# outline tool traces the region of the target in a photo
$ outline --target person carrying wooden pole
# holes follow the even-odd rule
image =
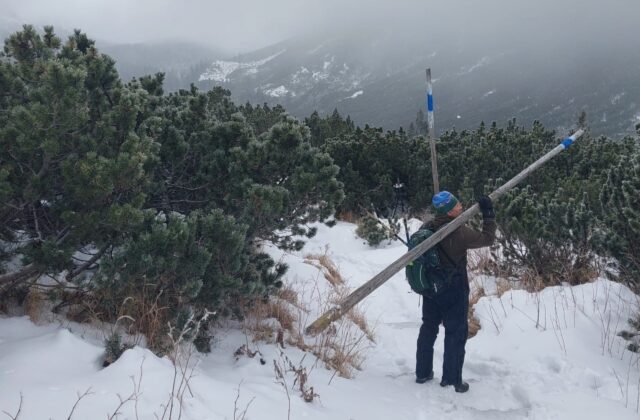
[[[334,321],[340,318],[358,303],[388,280],[395,274],[439,242],[478,213],[480,209],[478,204],[474,204],[451,222],[414,248],[403,255],[383,270],[342,300],[339,304],[323,314],[304,330],[308,335],[316,335],[325,329]],[[585,131],[579,129],[572,135],[564,139],[560,144],[533,163],[488,196],[494,202],[500,198],[528,176],[558,154],[570,147]]]
[[[478,231],[464,225],[460,226],[407,269],[407,277],[413,290],[423,296],[422,311],[422,322],[417,341],[415,382],[421,384],[434,379],[433,361],[434,347],[440,324],[444,325],[445,335],[441,386],[453,386],[456,392],[463,393],[468,391],[469,385],[462,378],[466,342],[468,337],[468,310],[470,289],[467,268],[467,250],[491,246],[495,240],[496,224],[492,200],[484,195],[478,202],[483,219],[482,230]],[[441,191],[433,196],[432,204],[436,214],[435,218],[425,223],[411,238],[409,244],[410,248],[453,221],[464,211],[462,205],[453,194],[447,191]]]

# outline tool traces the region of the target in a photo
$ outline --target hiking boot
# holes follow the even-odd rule
[[[453,385],[456,392],[460,393],[464,393],[468,391],[469,389],[469,384],[463,381],[457,384],[450,383],[445,381],[441,381],[440,386],[444,387],[448,386]]]
[[[434,378],[434,373],[432,370],[429,375],[423,378],[416,378],[415,382],[419,384],[422,384]]]
[[[469,384],[463,381],[461,383],[454,385],[454,388],[456,392],[460,393],[464,393],[468,391],[469,389]]]

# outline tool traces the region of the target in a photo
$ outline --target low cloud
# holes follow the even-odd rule
[[[363,30],[391,32],[401,39],[421,38],[426,37],[456,39],[466,43],[523,43],[527,46],[538,45],[564,39],[578,43],[577,48],[616,43],[640,39],[637,20],[640,15],[640,1],[634,0],[482,0],[392,0],[373,2],[366,0],[238,0],[233,2],[216,0],[1,0],[3,13],[20,23],[49,24],[65,30],[80,28],[94,38],[110,42],[127,43],[180,39],[224,48],[231,52],[244,52],[306,33],[341,34],[357,33]]]

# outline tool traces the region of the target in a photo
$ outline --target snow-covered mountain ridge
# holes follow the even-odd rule
[[[455,128],[476,128],[481,121],[504,123],[514,117],[524,125],[538,119],[551,128],[561,129],[574,125],[581,111],[585,110],[593,133],[615,136],[633,132],[635,124],[640,121],[640,59],[617,48],[589,51],[573,49],[561,43],[549,46],[547,55],[554,60],[546,60],[543,52],[514,47],[466,45],[450,41],[424,45],[415,40],[405,43],[395,42],[374,35],[351,38],[304,38],[287,41],[237,58],[233,61],[214,61],[200,76],[198,83],[203,88],[221,85],[231,90],[233,97],[240,102],[281,104],[291,113],[301,118],[308,116],[315,110],[326,114],[337,108],[341,113],[350,115],[358,124],[380,125],[388,129],[406,128],[414,120],[417,111],[425,107],[425,68],[432,68],[436,109],[436,127],[440,130]]]

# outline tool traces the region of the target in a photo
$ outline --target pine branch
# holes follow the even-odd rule
[[[0,286],[10,285],[23,282],[32,277],[34,277],[40,274],[40,270],[34,265],[36,264],[31,263],[24,267],[19,271],[7,274],[0,275]]]
[[[88,260],[84,263],[78,267],[66,276],[66,279],[69,281],[76,277],[83,272],[90,268],[92,264],[93,264],[104,255],[105,252],[111,247],[111,243],[109,243],[105,246]]]

